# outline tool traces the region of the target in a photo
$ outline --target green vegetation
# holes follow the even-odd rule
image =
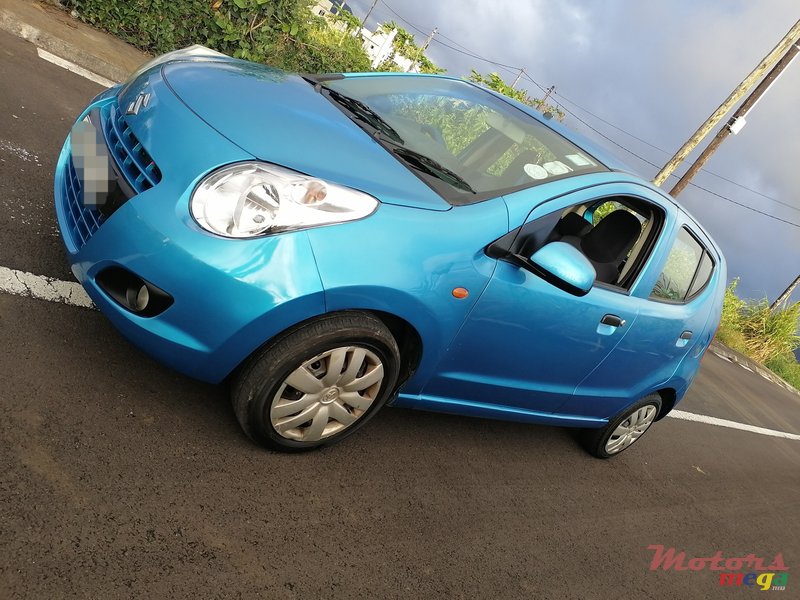
[[[313,73],[371,71],[370,61],[361,44],[361,38],[348,34],[361,26],[360,20],[347,11],[340,11],[333,20],[344,25],[344,31],[333,27],[323,18],[311,14],[309,10],[312,0],[62,0],[64,6],[77,12],[80,19],[117,36],[144,51],[157,55],[195,44],[201,44],[231,56],[264,63],[288,71]],[[427,58],[415,42],[413,35],[392,21],[383,25],[386,32],[395,27],[398,31],[393,43],[395,53],[416,60],[422,73],[441,73],[445,71]],[[473,70],[470,79],[543,111],[548,111],[561,121],[565,117],[562,111],[509,86],[495,72],[485,77]],[[400,70],[389,58],[377,68],[378,72]]]
[[[384,22],[381,27],[386,33],[390,33],[394,28],[398,31],[392,43],[393,49],[392,54],[378,67],[377,71],[383,71],[394,72],[401,70],[393,60],[395,56],[405,57],[412,60],[415,60],[421,73],[435,74],[445,72],[445,70],[436,65],[425,56],[421,48],[416,45],[413,35],[393,21]]]
[[[457,155],[489,127],[486,122],[487,109],[483,106],[465,106],[458,109],[454,105],[454,101],[446,97],[422,96],[413,97],[403,96],[398,96],[392,99],[392,112],[398,116],[407,118],[441,132],[444,141],[451,154]]]
[[[65,0],[64,5],[77,11],[80,18],[115,35],[141,49],[156,55],[198,43],[235,57],[269,64],[288,71],[309,72],[369,70],[370,65],[359,39],[330,27],[324,19],[310,15],[309,0]]]
[[[519,90],[514,88],[505,82],[498,74],[494,72],[484,75],[473,69],[468,79],[471,81],[484,85],[489,88],[518,101],[528,105],[544,113],[549,113],[560,121],[564,120],[565,114],[561,109],[545,103],[539,99],[530,97],[525,90]]]
[[[800,390],[800,365],[793,355],[788,355],[769,360],[764,365],[775,373],[796,389]]]
[[[765,365],[800,390],[800,365],[792,352],[800,346],[800,337],[797,333],[798,325],[800,321],[800,301],[772,311],[766,299],[756,301],[740,299],[736,293],[738,279],[732,282],[726,291],[725,295],[721,322],[717,337],[724,344],[740,352]]]
[[[608,201],[595,208],[592,214],[592,225],[596,226],[600,221],[611,213],[619,209],[624,207],[616,201]]]

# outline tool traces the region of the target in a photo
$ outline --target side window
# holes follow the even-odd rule
[[[702,290],[710,278],[714,268],[714,264],[708,252],[686,228],[681,228],[669,253],[666,264],[657,281],[651,294],[651,298],[662,299],[675,302],[685,302],[689,300]]]
[[[663,212],[655,205],[638,198],[617,196],[570,206],[558,212],[542,216],[524,225],[515,243],[514,251],[528,258],[545,244],[555,241],[565,242],[583,253],[595,269],[597,283],[621,289],[629,289],[640,272],[657,240],[663,221]],[[592,222],[588,220],[589,214],[596,218]]]

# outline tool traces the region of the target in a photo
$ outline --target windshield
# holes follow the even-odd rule
[[[414,76],[368,76],[325,81],[321,90],[360,126],[372,135],[403,164],[452,204],[468,204],[541,183],[582,173],[608,170],[600,162],[536,119],[506,102],[467,82],[443,78]]]

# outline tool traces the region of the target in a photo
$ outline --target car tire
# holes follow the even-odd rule
[[[333,444],[352,434],[368,422],[388,400],[394,391],[399,372],[400,354],[397,342],[384,324],[374,316],[361,312],[349,312],[323,316],[303,324],[274,340],[255,353],[235,376],[232,389],[232,404],[238,420],[246,434],[258,443],[272,449],[288,452],[299,452]]]
[[[618,455],[639,440],[650,427],[658,416],[662,403],[659,394],[652,394],[642,399],[635,404],[627,408],[614,418],[603,428],[586,430],[582,432],[582,443],[586,450],[595,457],[605,459]]]

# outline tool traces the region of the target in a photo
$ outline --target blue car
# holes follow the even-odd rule
[[[179,372],[210,383],[229,382],[235,414],[248,437],[274,450],[301,451],[338,442],[367,423],[386,404],[469,416],[581,428],[588,452],[604,459],[625,450],[684,396],[719,323],[726,276],[724,257],[704,229],[672,199],[557,123],[522,104],[458,78],[384,73],[296,75],[194,47],[154,59],[124,84],[100,94],[79,117],[61,152],[55,177],[55,209],[72,270],[100,310],[134,345]]]

